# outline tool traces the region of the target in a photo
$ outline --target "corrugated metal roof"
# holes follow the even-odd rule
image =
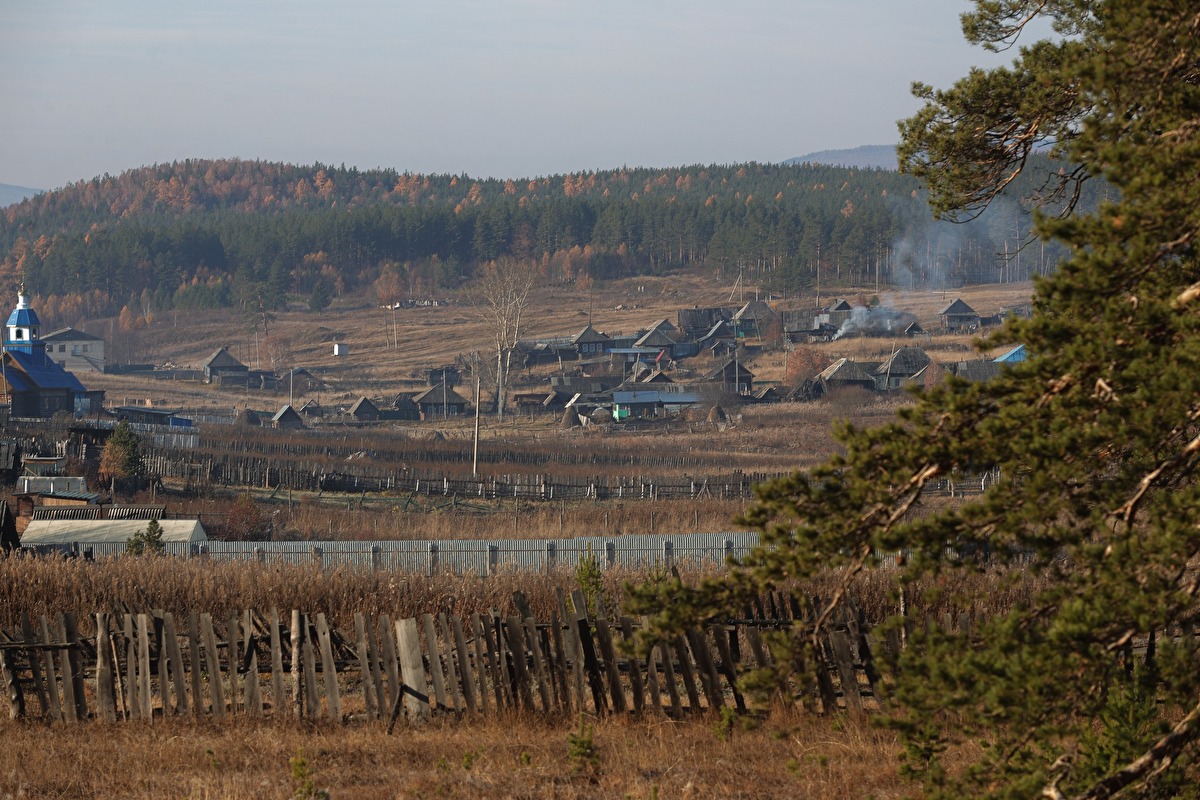
[[[7,352],[29,379],[42,389],[68,389],[79,392],[85,392],[85,388],[74,375],[64,369],[61,365],[47,358],[43,350],[33,354],[11,349]],[[8,379],[11,383],[13,377],[10,372]]]
[[[32,520],[21,537],[22,545],[59,544],[77,543],[84,545],[114,544],[124,548],[125,543],[137,533],[146,529],[148,522],[144,520]],[[159,522],[164,542],[181,543],[203,543],[208,541],[204,528],[198,520],[163,520]]]

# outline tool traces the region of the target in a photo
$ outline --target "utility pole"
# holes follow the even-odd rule
[[[816,303],[818,310],[821,306],[820,275],[821,262],[820,261],[820,244],[818,241],[816,248]]]
[[[478,455],[479,441],[480,419],[479,401],[480,389],[480,377],[477,369],[475,370],[475,409],[474,432],[473,455],[472,469],[474,477],[478,477]]]

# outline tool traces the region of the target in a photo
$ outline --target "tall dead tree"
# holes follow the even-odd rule
[[[511,357],[519,339],[524,313],[528,304],[528,296],[535,278],[535,272],[530,264],[509,257],[487,263],[479,270],[476,283],[470,294],[474,306],[491,327],[496,355],[496,406],[499,420],[503,421],[504,392],[511,364]]]

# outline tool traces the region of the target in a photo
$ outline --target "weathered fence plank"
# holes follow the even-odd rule
[[[46,689],[43,683],[41,665],[41,660],[35,651],[31,650],[28,654],[28,660],[35,694],[37,698],[41,717],[53,718]],[[22,610],[20,622],[23,640],[28,643],[37,644],[37,639],[28,612]]]
[[[208,674],[212,705],[212,712],[217,719],[224,718],[226,711],[224,695],[223,679],[221,673],[221,661],[211,615],[206,613],[202,613],[198,616],[203,638],[205,666]]]
[[[138,677],[137,664],[138,660],[135,618],[133,614],[125,613],[123,623],[123,631],[127,696],[128,707],[126,712],[129,719],[137,719],[141,717],[142,706],[139,694],[140,684]],[[52,704],[57,705],[56,689],[51,694]],[[51,687],[54,682],[52,674],[49,679]]]
[[[18,654],[17,649],[8,650],[0,648],[0,688],[7,702],[10,720],[21,720],[25,715],[25,707],[23,693],[14,667]]]
[[[202,694],[202,671],[200,657],[199,615],[194,611],[188,613],[187,623],[190,676],[192,695],[192,711],[194,718],[203,714],[205,707]]]
[[[480,712],[486,715],[489,711],[488,680],[487,681],[488,670],[485,652],[485,637],[479,613],[475,613],[468,619],[473,641],[475,657],[475,665],[479,689],[479,700]]]
[[[436,632],[432,615],[427,613],[422,616],[430,674],[434,691],[434,697],[439,713],[449,710],[445,684],[445,677],[441,661]]]
[[[862,703],[854,665],[853,655],[847,633],[843,630],[836,629],[829,632],[829,638],[841,686],[843,700],[847,709],[852,712],[862,712]]]
[[[600,615],[598,610],[595,626],[596,637],[599,647],[600,654],[604,661],[604,669],[607,676],[608,686],[614,713],[625,713],[628,709],[623,685],[621,679],[617,654],[615,649],[607,619]]]
[[[420,721],[429,719],[431,711],[420,644],[420,636],[415,618],[404,618],[395,623],[396,640],[399,650],[399,660],[403,683],[403,688],[397,687],[398,692],[403,692],[404,704],[408,718]],[[397,704],[401,695],[397,694]]]
[[[451,629],[458,662],[457,666],[461,681],[463,698],[468,712],[472,714],[477,712],[476,695],[473,674],[470,661],[470,657],[462,624],[459,618],[455,616],[450,618]]]
[[[633,710],[637,713],[644,712],[644,692],[640,668],[636,657],[631,656],[627,660],[629,676],[633,698]],[[622,632],[623,642],[627,647],[631,647],[634,641],[633,624],[632,619],[626,616],[622,616],[619,621]]]
[[[399,702],[402,695],[401,669],[397,654],[398,635],[399,627],[393,628],[389,616],[385,614],[379,617],[378,631],[380,638],[384,664],[384,671],[387,677],[388,703],[389,707],[393,707]]]
[[[95,693],[99,715],[106,722],[116,722],[116,708],[114,687],[112,655],[108,622],[108,613],[98,611],[95,616],[96,624],[96,647],[97,657],[95,677]],[[36,658],[31,657],[29,661],[31,666],[36,665]]]
[[[282,646],[279,611],[275,606],[271,608],[269,623],[269,643],[271,655],[271,685],[272,689],[271,702],[272,711],[276,716],[280,715],[287,706],[284,684],[284,673],[282,655]]]
[[[301,645],[303,668],[303,683],[305,698],[305,712],[308,719],[319,719],[321,714],[318,686],[316,675],[316,648],[313,629],[308,614],[301,614],[301,626],[302,630]]]
[[[703,631],[696,629],[690,629],[686,635],[696,667],[696,672],[707,700],[708,709],[713,712],[723,706],[723,700],[719,685],[719,679],[711,659],[711,652],[707,645],[706,636]]]
[[[744,713],[747,709],[744,698],[739,689],[734,656],[729,635],[723,627],[718,625],[711,628],[714,642],[720,661],[718,668],[718,672],[725,677],[737,710]],[[732,642],[736,643],[736,634],[735,632]]]
[[[443,612],[438,614],[436,628],[439,632],[440,640],[444,642],[445,654],[444,664],[445,666],[450,698],[456,711],[461,714],[464,709],[464,701],[460,687],[459,672],[456,660],[453,641],[445,613]],[[432,642],[431,648],[435,646]]]
[[[608,703],[604,685],[587,615],[585,605],[582,612],[577,610],[574,616],[575,623],[573,628],[578,638],[579,651],[583,654],[582,662],[587,675],[587,681],[591,691],[595,711],[599,716],[608,713]]]
[[[514,695],[519,697],[521,708],[528,711],[536,710],[530,685],[525,639],[521,620],[516,616],[509,616],[505,622],[504,626],[509,652],[511,656],[510,662],[513,674],[514,684]]]
[[[174,713],[178,715],[186,715],[188,711],[188,699],[183,660],[173,616],[170,612],[165,612],[162,619],[163,623],[163,633],[166,643],[166,657],[169,664],[170,677],[173,684],[175,695],[175,702]],[[160,659],[164,658],[160,651]],[[164,714],[166,704],[164,698]]]
[[[382,717],[389,708],[387,697],[385,696],[380,654],[379,648],[376,643],[375,626],[368,615],[365,620],[365,635],[367,652],[368,672],[363,679],[371,682],[372,692],[377,704],[377,714]]]
[[[245,671],[244,686],[244,699],[245,707],[249,716],[256,718],[263,716],[263,704],[261,692],[261,678],[259,670],[257,648],[258,638],[254,629],[254,622],[252,613],[248,610],[244,613],[243,626],[245,639],[243,648],[244,658],[242,663]]]
[[[356,654],[360,669],[365,712],[368,719],[376,718],[378,714],[378,708],[373,688],[371,668],[368,655],[367,626],[363,612],[356,612],[354,616],[356,649]]]
[[[142,613],[137,615],[137,660],[138,682],[138,696],[140,703],[140,717],[148,721],[153,721],[153,704],[150,647],[151,632],[153,623],[149,614]]]
[[[295,717],[301,720],[304,716],[304,708],[305,694],[303,688],[303,668],[302,641],[303,635],[301,627],[302,623],[302,614],[297,610],[292,610],[291,614],[290,639],[290,657],[291,679]]]
[[[497,710],[504,710],[506,697],[504,687],[506,682],[501,673],[501,666],[497,656],[497,650],[490,615],[475,614],[476,635],[482,638],[485,648],[486,663],[492,687]]]
[[[539,631],[533,616],[527,616],[523,622],[525,636],[529,650],[531,660],[543,711],[549,713],[553,708],[549,683],[549,673],[540,643]]]
[[[335,661],[328,624],[324,612],[317,614],[316,625],[322,659],[322,667],[326,690],[326,700],[329,717],[336,722],[342,722],[340,698]]]

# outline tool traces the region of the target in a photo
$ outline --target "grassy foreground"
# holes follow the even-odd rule
[[[898,745],[892,735],[853,718],[817,719],[780,714],[752,731],[734,722],[729,737],[710,719],[679,723],[661,719],[588,721],[581,736],[579,724],[504,716],[475,721],[437,721],[418,729],[400,727],[389,737],[381,725],[340,727],[228,722],[53,726],[0,722],[0,798],[318,798],[510,798],[655,798],[757,797],[894,798],[916,788],[897,776]]]

